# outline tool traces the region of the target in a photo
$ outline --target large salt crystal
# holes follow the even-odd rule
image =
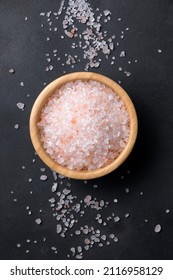
[[[109,88],[99,82],[93,81],[84,82],[79,80],[74,82],[69,82],[55,92],[51,97],[48,102],[42,110],[40,122],[38,124],[40,129],[42,142],[44,147],[47,152],[56,162],[73,170],[81,170],[85,169],[90,170],[94,170],[102,167],[112,162],[122,151],[125,148],[128,141],[130,131],[129,124],[129,115],[123,102],[118,95]]]

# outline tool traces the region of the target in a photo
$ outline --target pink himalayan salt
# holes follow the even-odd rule
[[[130,129],[129,128],[129,115],[122,100],[111,89],[100,83],[95,81],[84,82],[79,80],[74,82],[69,82],[55,92],[51,97],[48,102],[42,110],[40,122],[38,124],[41,134],[41,139],[46,152],[59,164],[73,170],[94,170],[102,167],[112,162],[122,151],[125,148],[128,141]]]

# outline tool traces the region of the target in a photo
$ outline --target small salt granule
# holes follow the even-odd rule
[[[158,233],[162,230],[160,229],[162,229],[160,224],[157,224],[154,229],[155,232]]]

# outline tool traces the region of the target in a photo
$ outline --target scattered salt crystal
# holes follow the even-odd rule
[[[110,11],[108,10],[104,10],[103,12],[105,16],[108,16],[110,13]]]
[[[24,87],[24,82],[20,82],[20,86],[23,87]]]
[[[29,178],[28,181],[31,182],[32,182],[32,178]]]
[[[114,221],[115,223],[119,221],[120,221],[120,217],[116,216],[114,219]]]
[[[130,189],[129,191],[129,188],[127,188],[125,189],[126,193],[129,193]]]
[[[62,231],[62,227],[61,224],[57,224],[57,233],[60,233]]]
[[[28,19],[28,17],[25,17],[25,21],[29,20]]]
[[[104,205],[104,200],[101,200],[100,203],[100,207],[103,207]]]
[[[127,213],[125,214],[125,218],[127,218],[131,215],[128,213]]]
[[[114,199],[114,203],[118,203],[118,199]]]
[[[113,241],[117,243],[119,241],[117,237],[115,236],[113,240],[115,240]]]
[[[85,204],[86,203],[89,203],[91,201],[92,197],[89,195],[87,195],[84,199]]]
[[[40,171],[43,172],[47,169],[44,168],[40,168]]]
[[[168,210],[167,208],[165,212],[168,214],[170,212],[169,208]]]
[[[52,192],[55,192],[57,189],[58,184],[57,183],[53,183],[52,189],[51,187]]]
[[[160,224],[157,224],[154,229],[155,232],[158,233],[162,230],[160,229],[162,229]]]
[[[55,198],[52,198],[50,199],[49,200],[50,203],[55,203]]]
[[[160,49],[158,49],[158,53],[162,53],[162,50]]]
[[[25,104],[21,102],[19,102],[18,104],[17,102],[17,107],[22,110],[24,110]]]
[[[85,244],[88,245],[90,244],[90,240],[87,238],[85,238],[84,241]]]
[[[15,70],[11,68],[9,71],[10,74],[14,74],[15,72]]]
[[[83,258],[82,255],[77,254],[75,257],[77,258],[75,259],[82,259]]]
[[[17,247],[20,248],[21,246],[20,242],[19,244],[18,242]]]
[[[121,57],[125,57],[126,55],[125,51],[121,51],[120,56]]]
[[[64,194],[67,195],[72,191],[65,188],[63,191]]]
[[[41,175],[40,178],[40,180],[45,181],[46,181],[48,177],[46,176],[48,175]]]
[[[38,218],[35,220],[36,224],[40,225],[42,222],[40,218]]]
[[[19,124],[15,124],[14,127],[16,129],[20,128],[19,127]]]

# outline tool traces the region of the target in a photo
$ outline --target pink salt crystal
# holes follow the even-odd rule
[[[42,110],[40,122],[38,124],[41,134],[43,145],[48,154],[59,164],[73,170],[94,170],[102,167],[112,162],[122,151],[125,147],[128,141],[130,129],[129,128],[129,115],[125,107],[123,102],[116,93],[99,82],[93,81],[84,82],[79,80],[74,82],[69,82],[55,92],[51,97],[48,102]]]

